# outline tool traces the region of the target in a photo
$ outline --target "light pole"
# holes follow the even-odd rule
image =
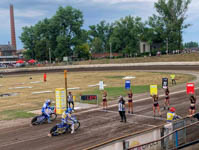
[[[167,50],[167,54],[169,54],[168,47],[168,38],[166,38],[167,42],[166,40],[167,44],[166,42]]]
[[[110,60],[112,57],[112,43],[110,41]]]
[[[51,64],[51,49],[49,47],[49,60]]]

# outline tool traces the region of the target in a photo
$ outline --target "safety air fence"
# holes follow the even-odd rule
[[[153,128],[145,130],[140,132],[134,133],[105,142],[86,149],[84,150],[138,150],[171,150],[178,149],[182,147],[184,147],[181,149],[185,150],[186,145],[191,146],[198,145],[197,139],[199,139],[199,121],[196,120],[192,118],[184,118],[171,123],[167,123],[163,125]]]

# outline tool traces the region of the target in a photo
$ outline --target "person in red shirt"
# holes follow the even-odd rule
[[[128,113],[134,114],[133,113],[133,94],[131,89],[128,94]]]
[[[46,80],[47,76],[45,72],[44,74],[44,82],[48,81],[47,80],[47,78]]]

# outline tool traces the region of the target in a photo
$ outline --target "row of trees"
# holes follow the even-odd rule
[[[199,48],[199,44],[196,42],[190,41],[192,42],[188,42],[184,44],[184,48]]]
[[[127,16],[112,23],[107,23],[103,21],[96,25],[89,26],[89,30],[82,29],[83,23],[83,13],[79,10],[68,6],[64,8],[60,7],[52,18],[47,19],[47,18],[30,27],[24,27],[20,38],[24,45],[24,48],[27,49],[25,56],[28,58],[33,58],[39,60],[46,60],[50,59],[60,61],[66,56],[70,57],[74,56],[81,58],[88,59],[91,53],[101,53],[110,51],[124,54],[127,56],[132,56],[136,53],[139,54],[139,45],[140,41],[144,41],[150,44],[156,44],[160,45],[158,50],[174,49],[182,49],[183,46],[182,41],[182,36],[183,30],[190,26],[189,24],[184,24],[185,19],[187,18],[186,13],[191,0],[159,0],[154,4],[158,15],[153,14],[147,21],[143,22],[140,17]]]

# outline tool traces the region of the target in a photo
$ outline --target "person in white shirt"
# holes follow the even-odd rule
[[[74,111],[74,105],[73,96],[71,92],[69,92],[68,99],[68,105],[70,109],[71,107]],[[71,106],[72,103],[72,108]]]
[[[125,101],[122,95],[121,97],[120,95],[118,105],[118,109],[121,119],[120,123],[121,122],[125,122],[126,124],[126,120],[125,109]]]

